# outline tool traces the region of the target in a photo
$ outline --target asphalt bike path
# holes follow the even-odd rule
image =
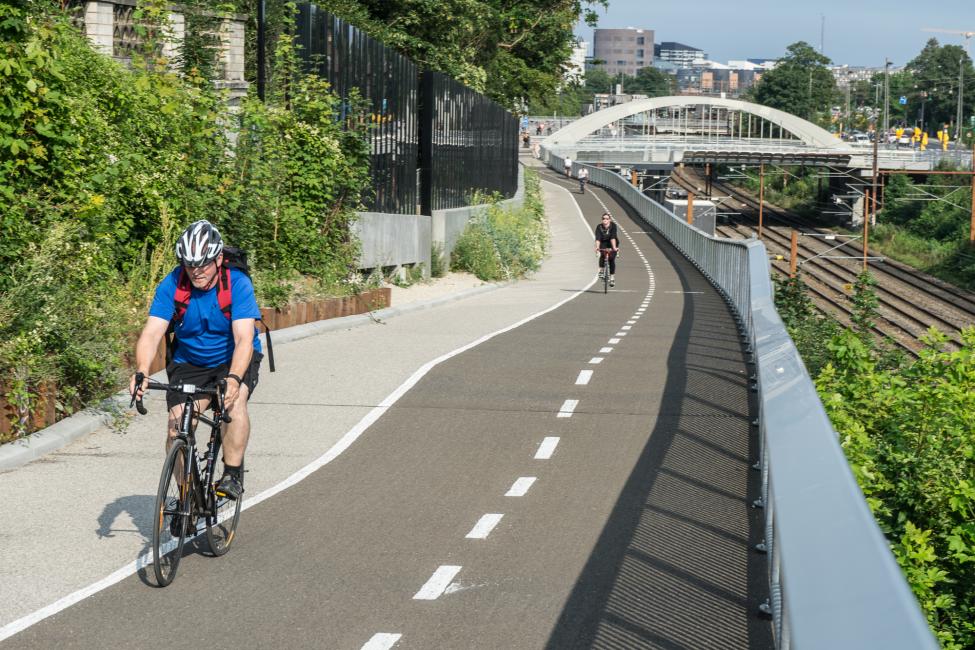
[[[170,647],[184,636],[176,620],[198,620],[200,636],[243,647],[405,648],[666,647],[764,647],[768,626],[756,618],[748,583],[760,577],[760,564],[749,551],[755,520],[747,506],[751,482],[746,371],[730,314],[702,277],[641,229],[608,194],[580,196],[590,229],[606,205],[627,233],[616,288],[604,296],[601,284],[529,322],[487,340],[433,367],[324,468],[243,513],[238,543],[229,555],[214,561],[190,549],[173,586],[154,590],[144,570],[12,636],[2,647]],[[282,403],[287,387],[276,387],[267,398],[268,418],[254,433],[288,428],[287,417],[312,418],[298,426],[323,426],[330,414],[320,405]],[[595,263],[588,231],[564,257],[586,270],[557,289],[567,299],[591,281]]]
[[[439,357],[561,302],[593,281],[590,232],[568,192],[546,183],[543,196],[549,220],[551,243],[544,265],[532,278],[456,301],[349,328],[333,330],[275,348],[278,372],[271,374],[264,363],[259,388],[251,401],[252,435],[248,450],[245,504],[280,487],[282,482],[325,462],[350,442],[350,435],[411,379]],[[18,469],[0,471],[0,598],[0,640],[106,585],[135,573],[151,539],[153,503],[164,452],[165,404],[160,392],[147,395],[148,417],[131,417],[123,433],[105,427]]]

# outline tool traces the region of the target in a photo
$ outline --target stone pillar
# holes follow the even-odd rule
[[[168,16],[169,21],[167,38],[163,45],[162,52],[162,56],[171,62],[178,56],[180,48],[184,42],[186,29],[185,17],[182,13],[170,12]]]
[[[114,3],[93,1],[86,4],[84,18],[85,34],[95,50],[108,56],[113,56],[114,10]]]
[[[245,21],[239,17],[232,17],[222,21],[220,32],[220,36],[222,44],[221,51],[221,62],[223,69],[223,81],[240,81],[244,79],[244,70],[245,66],[244,57]]]

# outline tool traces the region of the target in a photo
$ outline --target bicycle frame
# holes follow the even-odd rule
[[[191,394],[187,394],[184,403],[183,415],[177,437],[186,441],[189,461],[184,468],[183,485],[191,485],[190,494],[193,501],[191,512],[179,512],[180,515],[192,515],[210,518],[216,516],[214,495],[204,486],[212,486],[215,461],[222,441],[221,421],[197,412],[196,403]],[[198,421],[211,426],[211,433],[204,459],[207,463],[201,470],[193,423],[194,415]],[[215,405],[219,412],[223,411],[219,405]]]

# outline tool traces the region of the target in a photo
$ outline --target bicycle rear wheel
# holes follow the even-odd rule
[[[185,441],[177,439],[173,443],[167,455],[160,478],[156,501],[152,541],[153,557],[153,567],[158,586],[164,587],[170,584],[174,578],[181,558],[187,533],[187,517],[182,514],[191,511],[191,486],[188,484],[181,487],[179,481],[185,473],[185,463],[189,461],[187,447]]]
[[[211,552],[215,556],[222,556],[228,552],[234,539],[240,516],[242,497],[236,500],[216,496],[213,483],[207,487],[207,501],[211,515],[206,516],[206,536]],[[222,472],[213,472],[214,479],[221,476]]]

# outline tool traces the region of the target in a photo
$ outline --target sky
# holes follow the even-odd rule
[[[641,28],[654,30],[654,42],[675,41],[704,50],[713,61],[725,62],[730,59],[777,58],[784,54],[787,46],[802,39],[820,49],[821,16],[825,16],[824,52],[836,65],[883,66],[886,56],[897,66],[904,65],[918,54],[928,39],[935,36],[941,44],[965,44],[961,35],[923,32],[921,28],[975,31],[975,0],[936,0],[928,3],[902,0],[819,0],[812,2],[797,0],[609,0],[609,9],[598,9],[600,28]],[[580,20],[575,33],[590,43],[590,55],[592,50],[592,29]],[[971,53],[975,56],[975,40],[971,39]]]

